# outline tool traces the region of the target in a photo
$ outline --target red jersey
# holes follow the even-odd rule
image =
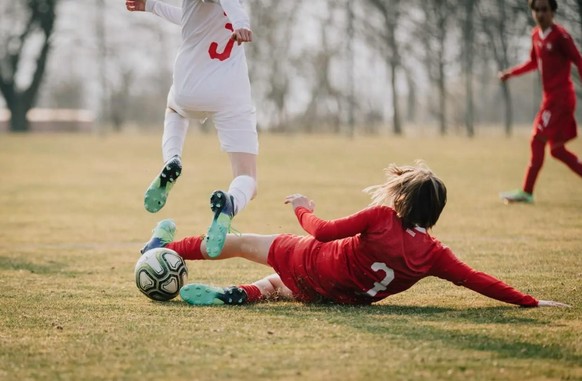
[[[330,221],[322,220],[305,208],[297,208],[295,212],[301,225],[311,236],[303,237],[285,234],[275,239],[269,252],[268,262],[280,276],[285,285],[290,288],[299,300],[310,302],[327,300],[345,304],[369,304],[406,290],[424,277],[432,275],[466,287],[487,296],[504,302],[527,306],[537,306],[537,300],[516,290],[491,276],[474,270],[455,257],[451,250],[432,237],[423,228],[403,229],[400,219],[392,208],[384,206],[377,206],[367,208],[350,216]]]
[[[544,98],[553,96],[562,97],[567,93],[574,94],[574,88],[570,73],[572,63],[576,66],[582,79],[582,58],[571,37],[567,31],[561,26],[557,24],[553,24],[549,33],[544,38],[538,25],[531,32],[532,44],[529,60],[522,64],[510,69],[510,75],[515,76],[537,69],[540,71],[542,82]]]

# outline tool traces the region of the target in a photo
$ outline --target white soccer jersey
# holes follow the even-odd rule
[[[183,0],[181,9],[156,0],[147,0],[145,9],[181,26],[182,41],[175,60],[173,78],[172,95],[175,102],[180,108],[190,111],[206,111],[213,112],[244,107],[252,107],[251,90],[248,74],[248,69],[243,44],[239,45],[231,39],[233,29],[250,28],[249,19],[240,0],[222,0],[213,2],[198,0]]]

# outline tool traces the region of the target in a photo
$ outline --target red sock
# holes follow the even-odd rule
[[[247,294],[247,298],[246,302],[251,303],[256,302],[262,299],[262,294],[260,290],[257,286],[252,284],[247,284],[249,285],[242,285],[238,286],[238,287],[243,289],[246,293]]]
[[[523,191],[532,194],[539,172],[542,167],[544,161],[545,151],[545,142],[535,138],[530,141],[531,154],[530,161],[526,173],[523,184]]]
[[[201,260],[205,259],[202,255],[201,248],[201,244],[204,236],[199,236],[197,237],[189,237],[185,238],[180,241],[171,242],[164,247],[166,247],[177,252],[183,259],[188,260]]]

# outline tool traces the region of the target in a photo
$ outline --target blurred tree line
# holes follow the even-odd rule
[[[496,72],[526,60],[530,47],[529,33],[533,23],[526,0],[246,0],[256,40],[246,47],[260,129],[282,132],[387,133],[400,134],[431,129],[442,135],[452,133],[473,136],[478,126],[501,125],[508,136],[516,123],[530,124],[540,99],[539,77],[535,74],[517,78],[508,83],[498,81]],[[28,130],[26,113],[31,107],[86,108],[95,111],[102,128],[161,128],[166,97],[171,81],[173,60],[180,38],[180,29],[153,15],[126,12],[123,0],[97,0],[90,2],[67,0],[19,0],[0,3],[0,89],[5,105],[12,113],[11,131]],[[580,47],[582,40],[582,0],[560,0],[556,21],[566,26]],[[178,6],[180,0],[165,0]]]

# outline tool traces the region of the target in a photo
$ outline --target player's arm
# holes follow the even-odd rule
[[[506,70],[499,73],[498,72],[498,76],[500,80],[505,81],[511,77],[520,75],[537,69],[537,60],[535,51],[532,44],[532,47],[530,53],[530,58],[525,62],[521,64]]]
[[[576,66],[581,80],[582,80],[582,57],[573,40],[571,36],[567,33],[563,33],[561,38],[558,40],[560,44],[561,49],[570,61]]]
[[[291,204],[300,224],[304,230],[319,241],[324,242],[332,241],[338,239],[354,236],[367,230],[371,221],[375,221],[377,218],[378,208],[368,208],[349,216],[333,220],[324,220],[314,215],[313,213],[315,206],[313,201],[299,194],[295,194],[287,197],[285,201],[286,204]]]
[[[431,269],[430,274],[449,281],[457,285],[466,287],[483,295],[500,301],[525,307],[540,307],[551,306],[570,307],[567,305],[559,302],[538,300],[529,295],[522,293],[498,279],[485,273],[476,271],[461,261],[454,255],[450,249],[445,248]]]
[[[126,9],[132,12],[137,11],[143,11],[152,13],[160,17],[177,25],[181,25],[182,10],[181,7],[177,7],[157,0],[126,0]]]
[[[252,34],[249,17],[239,0],[220,0],[220,4],[228,18],[232,24],[234,30],[231,37],[233,40],[237,41],[239,45],[244,42],[252,42]]]

